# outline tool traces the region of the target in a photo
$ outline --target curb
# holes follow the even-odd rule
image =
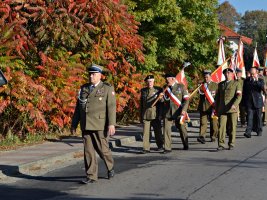
[[[0,182],[5,181],[8,179],[17,178],[25,176],[31,176],[42,175],[48,172],[77,163],[83,160],[83,148],[78,150],[74,150],[70,152],[63,153],[59,155],[51,156],[47,158],[27,163],[21,164],[17,166],[9,166],[5,169],[0,170]],[[122,136],[118,135],[110,138],[109,145],[111,149],[113,148],[126,146],[134,143],[138,141],[142,141],[142,133],[135,133],[135,135],[126,136]],[[186,124],[189,127],[195,127],[199,126],[199,120],[193,120]],[[178,137],[177,130],[173,130],[173,135]]]

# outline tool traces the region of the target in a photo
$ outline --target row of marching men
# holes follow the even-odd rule
[[[264,71],[265,77],[262,73],[263,69],[252,67],[248,73],[246,79],[241,78],[242,72],[237,69],[235,73],[231,68],[224,69],[223,73],[225,77],[225,81],[216,83],[211,80],[211,70],[203,70],[204,81],[199,87],[199,99],[198,110],[200,113],[200,132],[197,141],[204,144],[206,140],[208,121],[210,122],[210,138],[212,142],[218,141],[218,150],[233,149],[235,144],[237,122],[240,118],[242,127],[246,125],[245,137],[250,138],[253,131],[257,133],[258,137],[262,135],[262,126],[266,124],[266,114],[265,116],[266,101],[267,67]],[[189,96],[185,86],[177,81],[174,74],[165,74],[166,85],[163,89],[154,85],[154,78],[152,74],[145,78],[146,87],[141,90],[140,117],[140,122],[143,123],[143,153],[150,153],[150,128],[152,125],[154,132],[157,146],[157,150],[163,153],[168,153],[172,151],[171,129],[173,122],[179,131],[183,145],[184,151],[189,149],[187,129],[184,120],[188,117],[187,112],[189,101]],[[161,120],[163,120],[163,133],[162,135]],[[226,145],[226,135],[230,136]]]

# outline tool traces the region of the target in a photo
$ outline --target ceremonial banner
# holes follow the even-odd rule
[[[187,90],[188,85],[184,71],[184,69],[190,65],[192,64],[188,62],[185,62],[181,71],[176,75],[176,81],[177,79],[178,83],[182,83],[185,87]]]
[[[221,37],[219,40],[219,49],[218,53],[217,66],[219,66],[223,64],[225,60],[225,55],[224,46],[223,41],[224,43],[224,38]]]
[[[244,52],[244,48],[243,43],[240,39],[239,43],[236,62],[236,67],[242,70],[242,77],[245,78],[246,78],[246,72],[244,62],[243,56]]]
[[[258,56],[256,46],[254,52],[253,56],[253,60],[252,67],[260,67],[260,64]]]
[[[228,67],[228,63],[226,62],[230,59],[228,57],[228,59],[224,61],[224,63],[217,68],[211,75],[211,77],[212,81],[218,83],[224,80],[225,80],[225,78],[222,72],[224,72],[222,71]]]

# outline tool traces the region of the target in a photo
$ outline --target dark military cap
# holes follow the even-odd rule
[[[204,70],[203,73],[203,75],[206,75],[211,74],[211,70]]]
[[[239,68],[236,68],[236,73],[241,72],[243,71]]]
[[[99,65],[93,64],[89,67],[88,68],[88,72],[91,73],[102,73],[103,71],[103,67]]]
[[[258,67],[258,69],[257,67],[258,71],[263,71],[264,68],[262,67]]]
[[[172,73],[166,73],[165,76],[165,78],[173,77],[177,77]]]
[[[149,75],[143,80],[146,81],[150,79],[154,79],[154,76],[153,75]]]
[[[227,68],[223,70],[223,74],[227,72],[232,72],[233,74],[233,69],[229,68]]]

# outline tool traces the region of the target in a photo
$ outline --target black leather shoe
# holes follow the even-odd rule
[[[234,146],[230,145],[228,149],[231,150],[235,149],[234,148]]]
[[[205,144],[205,138],[200,136],[200,137],[197,138],[197,141],[203,144]]]
[[[108,173],[108,179],[110,179],[114,177],[115,176],[115,172],[113,168],[112,170],[109,170]]]
[[[164,151],[164,148],[163,147],[159,147],[158,146],[157,151]]]
[[[188,146],[184,146],[183,149],[184,150],[188,150],[190,148]]]
[[[225,150],[225,147],[221,146],[220,146],[216,149],[219,151]]]
[[[247,138],[251,138],[251,135],[246,133],[244,133],[244,136]]]
[[[164,154],[171,153],[173,151],[171,150],[164,150],[162,153]]]
[[[87,179],[81,181],[82,185],[83,184],[95,183],[96,181],[89,178],[85,178]]]
[[[150,153],[150,151],[148,150],[144,150],[140,153],[145,154]]]
[[[215,142],[217,140],[215,138],[211,138],[211,142]]]

